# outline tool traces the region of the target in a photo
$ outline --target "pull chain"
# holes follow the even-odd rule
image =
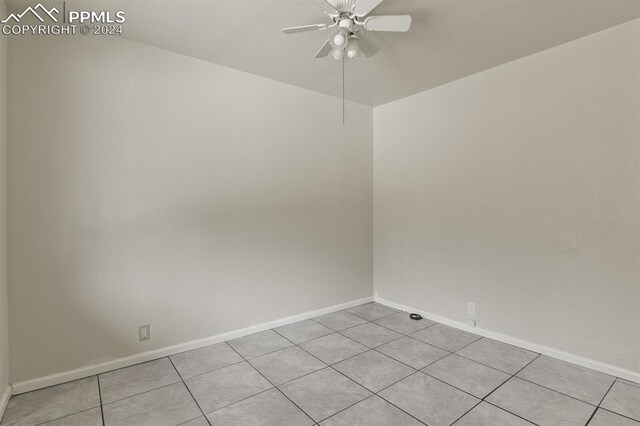
[[[345,59],[343,54],[342,61],[342,121],[344,125],[345,123]]]

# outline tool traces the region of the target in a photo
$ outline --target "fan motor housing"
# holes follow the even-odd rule
[[[354,22],[352,19],[348,18],[343,18],[339,20],[339,26],[340,28],[344,28],[351,31],[352,29],[353,31]]]

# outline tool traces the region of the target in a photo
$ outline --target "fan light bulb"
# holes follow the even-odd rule
[[[350,38],[347,44],[346,51],[347,56],[349,59],[353,59],[357,58],[360,54],[360,50],[358,38],[353,37],[351,38]]]
[[[333,41],[334,41],[335,46],[336,46],[340,47],[344,45],[346,41],[346,37],[345,36],[342,32],[338,32],[335,36]]]
[[[344,50],[341,48],[336,47],[334,48],[333,48],[331,53],[332,57],[336,60],[340,60],[343,58],[344,54]]]

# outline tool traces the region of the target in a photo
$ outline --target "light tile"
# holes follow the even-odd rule
[[[266,390],[273,386],[250,365],[246,362],[243,362],[192,378],[185,381],[189,389],[205,414],[209,413],[238,401]]]
[[[243,361],[242,357],[224,342],[171,356],[171,360],[183,379],[186,379]]]
[[[383,390],[379,395],[388,401],[430,426],[449,425],[459,418],[480,401],[476,398],[422,373],[418,372]]]
[[[124,425],[149,426],[172,426],[180,424],[195,418],[202,414],[184,384],[181,382],[112,403],[103,406],[105,426],[120,426]]]
[[[78,413],[49,422],[43,424],[40,426],[102,426],[102,414],[101,409],[99,407]]]
[[[601,401],[615,380],[615,377],[589,369],[544,356],[540,356],[516,375],[519,377],[591,404],[598,405]]]
[[[312,320],[305,320],[274,329],[275,331],[296,344],[298,344],[333,333],[333,330]]]
[[[157,360],[143,363],[102,374],[99,376],[101,393],[103,404],[107,404],[119,400],[181,381],[178,374],[168,358],[162,358]]]
[[[296,404],[317,422],[321,421],[338,412],[372,395],[369,391],[331,368],[326,368],[283,385],[279,388]]]
[[[489,339],[484,338],[458,351],[457,354],[497,369],[510,374],[515,374],[538,356],[538,354],[524,349],[509,345]]]
[[[453,352],[458,350],[482,337],[473,334],[440,324],[437,324],[421,330],[411,335],[413,337],[424,342],[448,351]]]
[[[213,425],[238,426],[296,426],[313,425],[314,423],[307,415],[298,408],[279,391],[276,389],[272,389],[251,397],[209,414],[208,417]]]
[[[372,304],[378,306],[383,307],[389,310],[391,310],[395,312],[402,312],[401,310],[378,302],[373,301],[375,302],[369,302]]]
[[[457,388],[462,390],[482,399],[499,386],[510,378],[510,375],[456,355],[452,354],[423,369],[422,371]]]
[[[617,381],[634,387],[640,388],[640,383],[631,381],[626,379],[618,378],[617,377]]]
[[[465,415],[458,421],[454,424],[457,426],[532,426],[533,424],[501,409],[485,402],[482,402]]]
[[[601,407],[613,412],[629,417],[637,421],[640,421],[640,388],[628,383],[617,380],[608,393],[601,405]]]
[[[532,383],[514,377],[487,397],[487,401],[541,426],[551,425],[576,426],[584,426],[595,410],[593,406]]]
[[[598,409],[596,413],[593,418],[589,424],[589,426],[640,426],[640,422],[635,421],[629,418],[621,416],[617,414],[607,411],[603,409]]]
[[[381,318],[387,316],[394,314],[396,311],[382,306],[377,304],[371,303],[366,304],[347,309],[347,311],[368,321],[373,321]]]
[[[1,425],[14,425],[37,424],[57,419],[92,408],[101,406],[96,376],[87,378],[42,389],[14,396],[9,400]]]
[[[408,335],[437,323],[426,319],[416,320],[411,319],[407,313],[396,313],[396,314],[384,317],[373,322],[400,333]]]
[[[402,335],[393,331],[377,325],[373,323],[368,323],[344,330],[340,333],[370,348],[373,348],[402,337]]]
[[[339,413],[320,423],[321,426],[352,426],[356,425],[369,426],[420,426],[423,424],[415,419],[376,395],[374,395]]]
[[[313,319],[317,322],[336,331],[340,331],[348,328],[362,324],[367,322],[367,320],[354,315],[346,311],[339,311],[314,318]]]
[[[369,351],[335,364],[334,368],[373,392],[377,392],[390,385],[415,372],[415,370],[395,360],[375,351]]]
[[[334,333],[302,344],[300,346],[327,364],[333,364],[368,350],[367,347],[338,333]]]
[[[226,342],[241,355],[247,359],[252,358],[292,346],[292,343],[277,333],[272,330],[267,330],[263,332],[253,334]]]
[[[279,385],[291,380],[326,367],[326,365],[308,353],[298,347],[291,347],[252,359],[250,363],[271,382],[275,385]]]
[[[385,354],[416,369],[420,369],[448,355],[448,352],[436,347],[419,341],[410,337],[404,337],[376,348],[376,350]]]

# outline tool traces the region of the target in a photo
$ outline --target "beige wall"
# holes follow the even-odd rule
[[[6,160],[7,140],[7,40],[6,36],[0,36],[0,397],[1,399],[9,383],[9,353],[8,330],[7,272],[7,251],[6,224],[7,164]],[[0,16],[6,16],[6,4],[4,0],[0,0]]]
[[[342,125],[341,100],[117,38],[14,37],[10,42],[9,91],[9,238],[12,380],[17,382],[245,327],[372,295],[372,108],[348,102],[346,127]],[[144,344],[137,341],[137,326],[150,322],[152,339]]]
[[[640,373],[640,19],[375,109],[374,112],[374,288],[379,297],[464,322],[468,300],[477,303],[477,326]]]

